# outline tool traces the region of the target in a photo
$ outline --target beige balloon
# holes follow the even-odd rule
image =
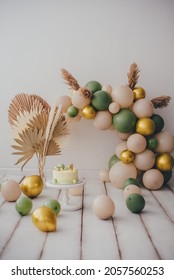
[[[113,114],[117,113],[118,111],[119,113],[120,108],[119,104],[115,102],[112,102],[109,106],[109,111]]]
[[[131,194],[142,194],[141,188],[135,185],[131,184],[129,185],[124,188],[123,194],[125,199]]]
[[[163,185],[164,181],[164,177],[162,173],[157,169],[151,169],[147,171],[146,171],[143,176],[142,180],[145,187],[150,190],[156,190],[160,189]]]
[[[115,209],[115,207],[114,203],[110,197],[106,195],[100,195],[96,197],[93,203],[93,211],[96,216],[101,219],[107,219],[111,217],[114,213]]]
[[[154,107],[151,101],[146,99],[140,99],[136,101],[132,107],[132,110],[135,115],[139,118],[147,117],[151,117],[154,111]]]
[[[122,133],[117,131],[117,135],[120,140],[127,140],[128,138],[132,133]]]
[[[105,130],[110,128],[112,124],[112,115],[107,111],[98,111],[94,119],[93,118],[93,123],[94,127],[100,130]]]
[[[121,85],[117,87],[112,90],[112,97],[113,101],[119,104],[121,108],[127,108],[131,106],[133,102],[134,98],[134,96],[133,91],[130,89],[131,88],[125,85]]]
[[[110,85],[105,85],[103,86],[102,87],[102,91],[106,91],[107,93],[111,95],[112,91],[112,86]]]
[[[21,190],[19,185],[20,184],[13,180],[6,180],[8,181],[4,181],[1,186],[1,193],[4,199],[9,202],[15,201],[19,198],[21,194]]]
[[[109,174],[109,177],[111,182],[114,187],[122,189],[123,187],[124,182],[129,178],[136,178],[137,176],[137,170],[133,163],[127,164],[124,163],[120,161],[116,163],[111,167]]]
[[[73,106],[74,106],[79,109],[83,109],[85,106],[89,105],[91,100],[90,99],[90,98],[83,97],[85,96],[81,93],[80,89],[76,91],[74,91],[74,93],[72,95],[71,99]]]
[[[63,95],[61,96],[59,96],[56,102],[56,104],[57,106],[62,105],[62,112],[65,113],[66,113],[68,108],[72,105],[71,98],[69,96]]]
[[[158,142],[157,148],[155,150],[156,152],[161,153],[169,153],[173,152],[174,148],[174,136],[170,133],[167,131],[162,131],[160,132],[155,136]]]
[[[155,162],[155,156],[154,152],[148,149],[147,149],[141,153],[136,154],[135,157],[134,162],[133,162],[137,169],[144,171],[145,171],[152,168],[154,166]]]
[[[109,179],[109,169],[102,169],[104,170],[100,170],[99,175],[99,179],[102,181],[107,182],[111,181]]]
[[[119,159],[120,157],[121,152],[123,152],[125,150],[127,150],[127,141],[124,141],[120,143],[116,146],[115,153],[116,154]]]
[[[136,134],[132,134],[127,140],[127,146],[129,150],[135,153],[140,153],[144,151],[146,147],[147,143],[145,137],[139,134],[135,133]]]

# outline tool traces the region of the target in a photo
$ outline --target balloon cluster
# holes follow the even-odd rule
[[[11,202],[15,202],[15,209],[19,215],[24,216],[29,215],[33,207],[32,199],[38,196],[42,192],[43,186],[43,181],[40,175],[32,175],[27,177],[22,180],[21,184],[13,180],[4,180],[1,185],[1,194],[6,201]],[[61,210],[61,206],[58,200],[50,198],[45,201],[43,205],[35,209],[32,213],[32,221],[35,226],[40,230],[45,232],[49,232],[56,231],[57,225],[57,217]],[[26,196],[21,195],[22,193]]]
[[[172,169],[174,165],[174,160],[171,154],[174,149],[174,136],[169,132],[164,130],[164,120],[159,114],[155,113],[155,108],[167,107],[170,97],[163,96],[152,100],[148,100],[145,90],[141,87],[136,85],[139,76],[138,74],[139,70],[136,64],[132,64],[130,68],[130,73],[128,73],[128,85],[121,85],[113,88],[109,85],[103,86],[97,81],[89,81],[84,87],[80,87],[76,79],[70,73],[63,69],[62,70],[63,77],[72,90],[71,96],[60,96],[57,101],[58,105],[62,103],[63,112],[71,119],[75,119],[79,121],[82,117],[93,120],[93,124],[97,129],[104,130],[114,128],[119,138],[122,142],[116,146],[115,153],[109,161],[109,169],[103,171],[102,177],[107,181],[110,180],[113,186],[119,188],[123,188],[125,180],[129,178],[137,178],[141,176],[142,182],[145,187],[152,190],[156,190],[160,188],[169,181],[172,175]]]

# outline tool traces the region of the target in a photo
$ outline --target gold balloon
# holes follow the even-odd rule
[[[155,123],[149,118],[141,118],[137,121],[136,128],[136,132],[140,134],[145,136],[152,135],[154,133],[155,129]]]
[[[170,154],[166,153],[162,153],[158,155],[156,159],[156,165],[157,169],[159,169],[161,171],[171,171],[174,165],[174,160],[172,156]]]
[[[22,191],[27,197],[32,198],[36,197],[37,196],[42,192],[43,188],[43,181],[41,177],[42,176],[36,175],[30,175],[32,176],[25,177],[22,182],[20,186]]]
[[[134,158],[134,153],[128,150],[125,150],[121,152],[120,156],[120,160],[125,163],[128,164],[132,162],[133,162]]]
[[[39,229],[44,232],[49,232],[56,231],[57,220],[56,219],[56,215],[54,211],[52,209],[45,206],[44,206],[37,208],[32,214],[32,220],[35,226]]]
[[[93,106],[89,105],[85,107],[82,109],[82,116],[86,119],[91,119],[95,118],[96,112]]]
[[[133,91],[134,97],[134,101],[138,101],[137,100],[145,98],[146,94],[145,90],[141,87],[136,87]]]

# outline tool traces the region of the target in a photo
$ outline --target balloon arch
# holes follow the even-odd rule
[[[61,148],[68,134],[68,119],[79,120],[82,118],[93,120],[93,124],[96,129],[105,130],[110,129],[112,125],[122,142],[118,144],[115,150],[115,154],[108,160],[108,169],[100,171],[100,178],[104,181],[110,181],[113,186],[117,188],[123,188],[128,184],[132,183],[138,186],[140,181],[147,188],[153,190],[159,189],[171,179],[174,162],[173,158],[171,154],[174,149],[174,139],[172,134],[164,129],[164,121],[162,117],[154,111],[157,108],[166,108],[170,101],[170,96],[161,96],[148,101],[144,88],[137,86],[139,75],[139,69],[136,63],[132,63],[130,67],[127,84],[118,86],[112,89],[110,85],[102,85],[97,81],[89,81],[84,87],[80,86],[77,80],[66,69],[61,69],[62,76],[72,91],[70,96],[64,95],[59,97],[56,105],[51,107],[44,99],[39,96],[22,93],[15,96],[10,104],[8,112],[8,118],[12,131],[14,144],[12,147],[16,150],[13,154],[21,156],[16,164],[23,163],[22,168],[35,154],[38,161],[39,174],[43,177],[46,156],[60,154]]]
[[[118,144],[115,150],[115,154],[109,159],[108,165],[108,169],[100,171],[100,179],[104,181],[110,181],[114,187],[123,188],[131,182],[137,185],[141,182],[147,188],[153,190],[159,189],[171,179],[174,162],[171,153],[174,149],[174,139],[170,132],[163,130],[164,126],[164,120],[159,114],[155,113],[155,109],[167,107],[170,100],[170,96],[161,96],[148,101],[144,88],[137,86],[139,75],[139,67],[134,62],[130,67],[127,84],[118,86],[114,89],[109,85],[102,85],[97,81],[90,81],[82,88],[76,79],[66,69],[61,69],[63,78],[70,88],[72,92],[70,97],[65,95],[58,98],[57,105],[62,105],[62,109],[69,119],[80,121],[81,118],[92,119],[95,129],[104,130],[110,129],[112,125],[122,142]]]

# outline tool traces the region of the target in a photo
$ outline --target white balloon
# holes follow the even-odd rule
[[[155,162],[155,156],[154,152],[148,149],[147,149],[141,153],[136,154],[135,157],[134,162],[133,162],[137,169],[144,171],[145,171],[152,168],[154,166]]]
[[[109,110],[112,114],[116,114],[118,111],[119,113],[120,107],[118,104],[119,103],[113,102],[109,105]]]
[[[59,96],[56,102],[56,104],[57,106],[62,105],[62,112],[65,113],[66,113],[68,108],[72,105],[71,98],[69,96],[63,95],[61,96]]]
[[[147,117],[151,117],[154,111],[154,107],[151,101],[146,99],[140,99],[136,101],[132,107],[132,110],[135,115],[139,118]]]
[[[130,87],[129,87],[125,85],[121,85],[112,90],[112,97],[113,101],[119,104],[121,108],[127,108],[131,106],[133,102],[134,98],[134,96],[133,92]]]
[[[102,169],[104,170],[100,170],[99,175],[99,179],[102,181],[107,182],[111,181],[109,179],[109,169]]]
[[[174,148],[174,136],[167,131],[162,131],[157,134],[156,133],[156,138],[158,142],[157,148],[155,150],[156,152],[161,153],[169,153],[173,152]]]
[[[151,190],[156,190],[161,188],[164,182],[164,177],[162,173],[157,169],[151,169],[147,171],[146,171],[143,176],[142,180],[145,187]]]
[[[124,163],[120,161],[116,163],[111,167],[109,174],[109,177],[111,182],[114,187],[119,188],[123,188],[123,185],[126,179],[127,180],[129,178],[136,178],[137,176],[137,170],[133,163],[127,164]]]
[[[93,123],[94,127],[100,130],[104,130],[109,129],[112,125],[112,116],[110,112],[106,111],[98,111],[96,114],[95,118],[93,119]]]
[[[147,143],[145,137],[139,134],[135,133],[136,134],[133,134],[128,138],[127,142],[127,146],[129,150],[135,153],[140,153],[144,151],[146,147]]]
[[[106,85],[102,86],[102,91],[106,91],[107,93],[111,95],[112,89],[111,85]]]
[[[111,217],[114,213],[115,209],[115,206],[113,201],[109,196],[105,195],[100,195],[96,197],[93,203],[93,211],[95,215],[101,219],[107,219]]]

